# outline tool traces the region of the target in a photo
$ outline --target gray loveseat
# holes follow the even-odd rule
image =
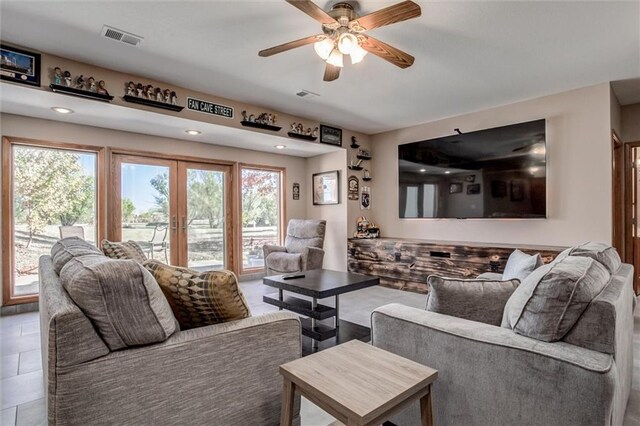
[[[439,370],[433,397],[435,423],[439,425],[556,425],[560,426],[585,425],[622,425],[630,390],[633,364],[633,317],[634,297],[632,288],[633,270],[632,265],[622,264],[612,276],[604,289],[589,305],[571,331],[581,326],[581,333],[593,329],[593,348],[582,347],[563,341],[548,343],[517,334],[510,329],[504,328],[395,304],[380,307],[372,313],[372,339],[374,345]],[[415,404],[391,420],[398,425],[418,425],[419,407]]]
[[[95,424],[134,425],[170,424],[183,425],[275,425],[279,424],[282,379],[278,371],[278,366],[301,356],[300,325],[297,316],[282,311],[231,322],[175,332],[165,342],[110,351],[89,320],[71,299],[61,283],[50,256],[40,258],[40,309],[43,361],[48,419],[49,425],[91,425]],[[299,397],[295,406],[296,420],[299,425]]]

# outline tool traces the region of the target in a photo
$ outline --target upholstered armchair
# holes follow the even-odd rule
[[[292,219],[288,224],[286,237],[284,246],[268,245],[263,246],[265,265],[267,275],[275,275],[322,268],[324,253],[323,247],[326,227],[326,220],[314,220]]]

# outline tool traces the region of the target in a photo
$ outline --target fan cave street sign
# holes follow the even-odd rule
[[[196,111],[212,115],[219,116],[226,118],[233,119],[234,111],[233,107],[226,106],[213,103],[189,97],[187,99],[187,109]]]

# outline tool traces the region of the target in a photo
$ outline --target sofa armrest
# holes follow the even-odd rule
[[[286,248],[284,246],[272,245],[264,245],[263,248],[263,253],[265,261],[268,255],[274,252],[287,252]]]
[[[178,332],[162,343],[112,352],[108,355],[83,364],[60,369],[56,393],[48,398],[50,423],[66,424],[71,418],[75,424],[103,423],[120,424],[206,424],[227,425],[250,424],[278,424],[282,383],[278,366],[301,356],[300,322],[296,315],[285,312],[276,312],[232,322],[202,327]],[[299,399],[296,399],[295,414],[299,413]]]
[[[600,424],[610,424],[614,396],[618,379],[613,356],[561,342],[552,343],[542,342],[519,335],[508,329],[425,311],[397,304],[391,304],[376,309],[372,314],[372,337],[373,345],[439,370],[439,376],[433,391],[436,424],[461,424],[472,425],[495,424]],[[419,419],[418,408],[415,404],[391,421],[397,424],[417,424],[414,419]]]
[[[502,281],[503,279],[503,274],[499,273],[490,272],[486,272],[479,275],[478,275],[477,279],[487,280],[496,281]]]
[[[319,248],[313,247],[305,247],[305,248],[302,254],[302,270],[306,270],[321,269],[323,265],[324,250]]]

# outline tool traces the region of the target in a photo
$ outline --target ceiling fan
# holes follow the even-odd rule
[[[290,42],[260,51],[259,56],[266,57],[313,43],[315,51],[326,63],[324,75],[324,81],[332,81],[337,79],[343,66],[343,55],[350,56],[352,64],[360,62],[368,52],[373,54],[401,68],[406,68],[412,65],[414,61],[414,57],[377,39],[364,34],[368,30],[415,18],[421,15],[420,5],[408,0],[361,17],[359,17],[351,4],[346,2],[336,3],[328,13],[309,0],[285,0],[290,4],[302,11],[322,24],[322,33]]]

